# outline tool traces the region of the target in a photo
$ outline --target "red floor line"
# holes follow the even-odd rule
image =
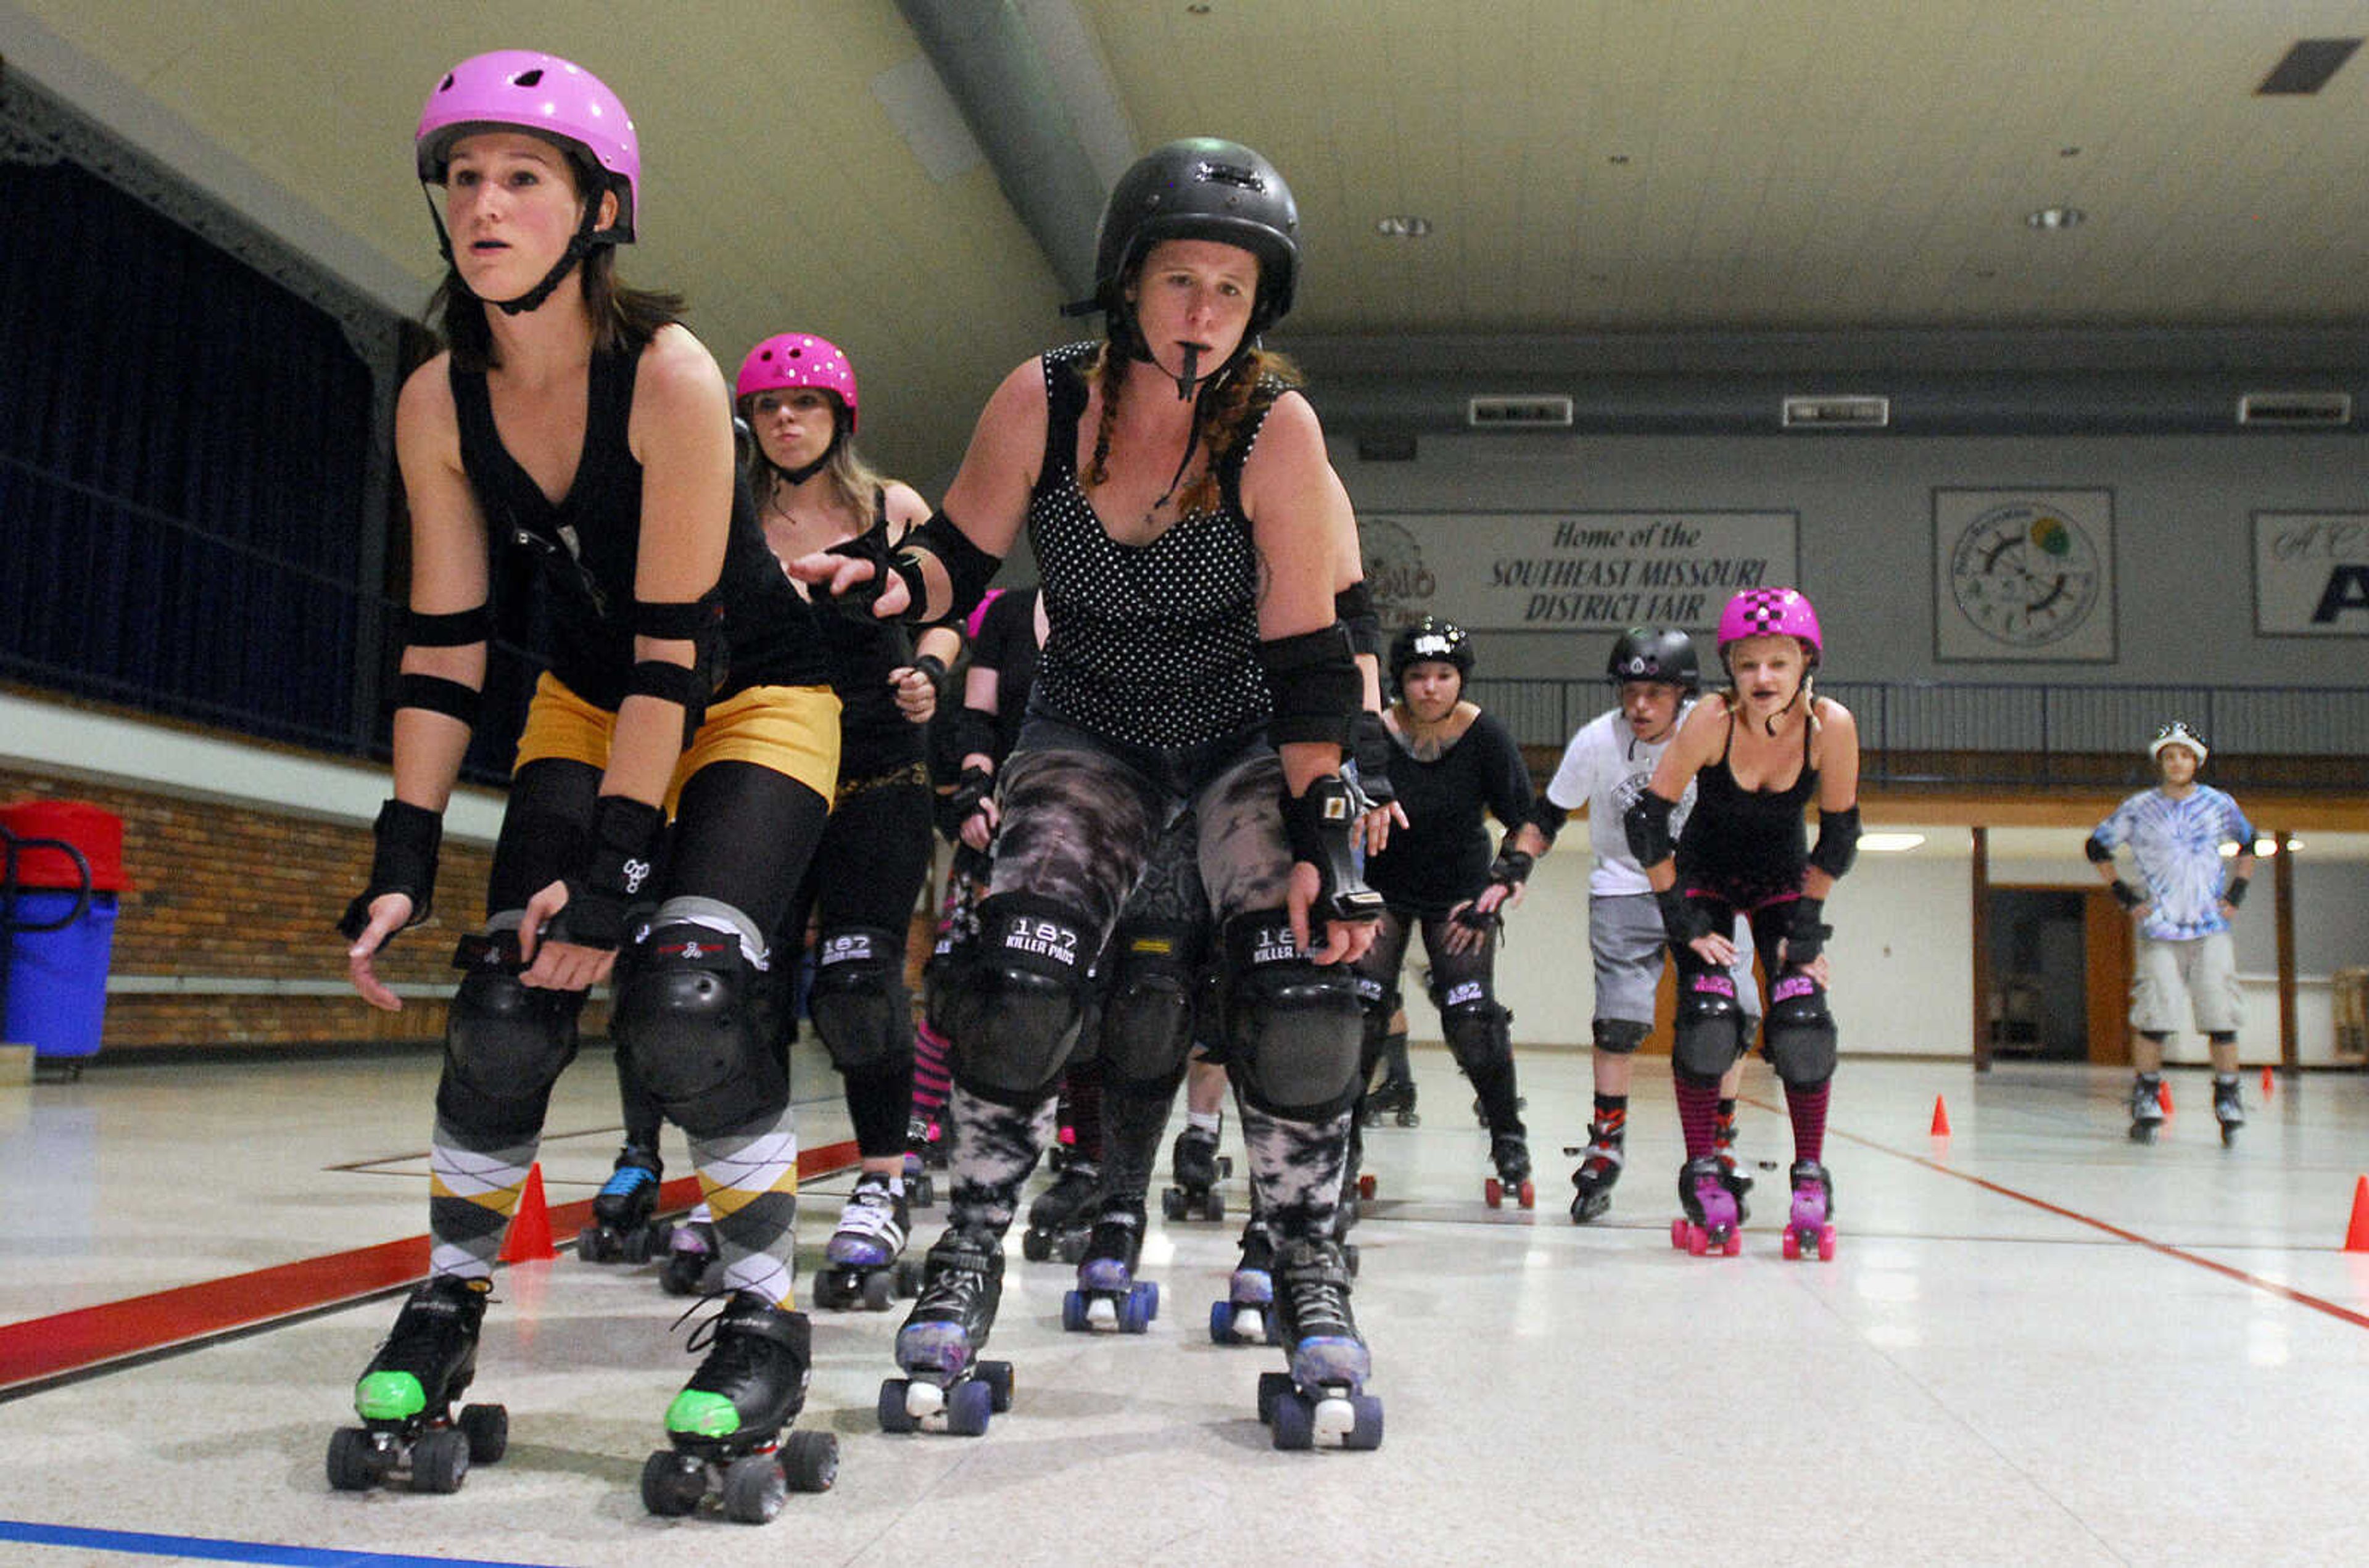
[[[420,1235],[0,1326],[0,1394],[20,1384],[37,1382],[294,1314],[326,1308],[407,1284],[423,1276],[428,1270],[429,1238]],[[802,1150],[797,1163],[801,1183],[853,1167],[858,1160],[855,1143],[844,1141]],[[554,1236],[569,1238],[590,1219],[590,1198],[549,1207]],[[681,1177],[661,1185],[662,1209],[686,1208],[699,1200],[697,1177]]]

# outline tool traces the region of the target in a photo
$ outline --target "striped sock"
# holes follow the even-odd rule
[[[1793,1130],[1795,1161],[1822,1162],[1823,1145],[1831,1086],[1830,1081],[1813,1089],[1797,1089],[1789,1085],[1786,1091],[1787,1105]]]
[[[1679,1079],[1675,1085],[1677,1101],[1687,1153],[1689,1160],[1710,1155],[1715,1150],[1718,1091],[1716,1082],[1698,1085]]]
[[[539,1136],[522,1141],[474,1147],[440,1117],[431,1140],[430,1265],[432,1275],[489,1278],[539,1149]]]
[[[777,1117],[728,1136],[688,1139],[706,1205],[712,1212],[727,1291],[755,1291],[777,1306],[794,1306],[793,1251],[797,1185],[797,1144],[791,1109],[785,1106]]]

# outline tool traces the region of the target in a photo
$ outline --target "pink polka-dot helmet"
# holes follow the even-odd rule
[[[835,394],[845,412],[847,433],[853,434],[857,420],[858,398],[857,381],[850,361],[839,348],[827,339],[811,334],[785,333],[767,338],[751,349],[740,365],[735,386],[736,401],[767,391],[810,387]]]
[[[418,177],[426,184],[443,184],[453,144],[467,134],[488,130],[517,130],[543,137],[586,159],[601,172],[620,203],[615,223],[593,237],[621,245],[635,240],[641,162],[635,128],[623,103],[599,78],[575,63],[545,52],[511,50],[476,55],[452,67],[428,97],[414,137]]]
[[[1741,590],[1729,601],[1722,614],[1717,630],[1718,650],[1723,663],[1731,645],[1747,638],[1767,635],[1791,635],[1804,646],[1807,668],[1814,670],[1822,661],[1823,639],[1815,610],[1805,595],[1791,588],[1767,588]]]

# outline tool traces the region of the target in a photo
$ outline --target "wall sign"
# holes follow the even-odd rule
[[[1936,488],[1932,493],[1935,574],[1935,657],[1938,661],[2112,661],[2115,657],[2112,491],[2103,489]]]
[[[2252,514],[2256,633],[2267,636],[2369,636],[2369,513],[2258,511]]]
[[[1789,510],[1399,512],[1360,514],[1358,529],[1366,577],[1388,626],[1434,613],[1471,630],[1619,631],[1644,624],[1710,631],[1729,597],[1744,588],[1798,585],[1798,513]]]

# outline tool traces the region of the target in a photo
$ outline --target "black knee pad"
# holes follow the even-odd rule
[[[965,1088],[996,1104],[1032,1107],[1047,1096],[1076,1047],[1084,1022],[1093,945],[1078,915],[1053,901],[1021,893],[991,897],[979,904],[979,938],[963,986],[950,1009],[956,1077]]]
[[[827,932],[817,948],[817,968],[808,995],[808,1009],[818,1035],[842,1073],[879,1073],[910,1062],[914,1047],[910,1000],[903,981],[903,947],[896,933],[876,928],[851,927]]]
[[[474,1132],[517,1137],[531,1136],[542,1128],[552,1087],[578,1051],[578,1021],[586,993],[526,987],[519,979],[518,946],[513,933],[496,938],[464,937],[452,962],[465,972],[448,1010],[445,1063],[437,1100],[440,1116],[456,1127]]]
[[[1627,1055],[1635,1053],[1651,1033],[1651,1024],[1631,1020],[1599,1018],[1592,1021],[1594,1048],[1609,1054]]]
[[[1791,970],[1780,976],[1771,988],[1771,1000],[1764,1027],[1767,1056],[1788,1089],[1815,1089],[1831,1079],[1837,1059],[1837,1035],[1824,989],[1807,974]]]
[[[1227,925],[1224,1015],[1230,1078],[1245,1101],[1259,1109],[1291,1120],[1324,1120],[1346,1111],[1356,1100],[1362,1012],[1353,972],[1343,966],[1318,966],[1299,952],[1283,910],[1238,915]]]
[[[1100,1054],[1107,1082],[1115,1085],[1165,1083],[1182,1070],[1194,1038],[1199,933],[1184,922],[1129,921],[1120,926],[1108,951],[1109,974],[1101,994]]]
[[[1476,1082],[1511,1058],[1511,1012],[1492,1000],[1480,999],[1453,1003],[1442,1012],[1443,1031],[1447,1043],[1459,1068]]]
[[[1674,1032],[1673,1068],[1677,1076],[1700,1082],[1715,1082],[1736,1061],[1743,1048],[1743,1012],[1735,995],[1733,979],[1722,971],[1704,970],[1682,975]]]
[[[760,977],[744,956],[738,940],[702,926],[675,922],[647,932],[627,956],[628,968],[619,985],[611,1030],[651,1095],[689,1136],[719,1137],[781,1112],[788,1098],[784,1061],[765,1043]]]

